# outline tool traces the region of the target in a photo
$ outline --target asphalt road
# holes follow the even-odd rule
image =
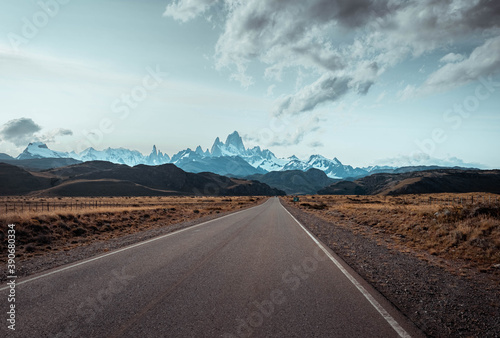
[[[16,332],[7,329],[8,308],[6,283],[0,287],[0,301],[2,316],[0,336],[29,337],[269,337],[393,337],[422,335],[411,323],[349,268],[305,230],[281,205],[278,198],[272,198],[264,204],[164,236],[105,254],[82,262],[18,280],[16,288]]]

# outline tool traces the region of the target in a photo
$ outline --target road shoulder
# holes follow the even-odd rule
[[[423,331],[430,336],[498,336],[500,332],[500,325],[498,321],[500,314],[500,298],[497,286],[481,276],[474,280],[452,274],[441,267],[433,265],[416,257],[410,252],[401,252],[390,248],[380,241],[326,221],[315,216],[297,209],[281,200],[286,209],[324,243],[404,314]]]

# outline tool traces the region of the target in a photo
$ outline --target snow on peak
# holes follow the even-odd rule
[[[28,144],[27,148],[16,158],[19,159],[26,159],[49,158],[66,158],[70,157],[68,153],[55,151],[49,149],[45,143],[39,142],[33,142]]]
[[[154,144],[150,155],[144,155],[137,151],[121,148],[108,148],[104,150],[97,150],[91,147],[86,149],[78,154],[73,151],[68,153],[54,151],[50,149],[43,142],[32,142],[17,158],[22,159],[47,158],[51,157],[62,158],[72,158],[83,161],[99,160],[135,166],[139,164],[156,165],[171,163],[188,166],[197,161],[203,164],[202,158],[233,157],[234,162],[238,156],[238,161],[244,161],[254,168],[264,171],[300,170],[306,171],[312,168],[324,171],[326,175],[333,178],[354,177],[368,173],[372,168],[355,168],[341,163],[336,157],[330,159],[318,154],[312,155],[303,161],[294,155],[287,158],[277,158],[269,149],[263,149],[259,146],[247,149],[244,144],[239,132],[235,131],[228,135],[224,144],[217,136],[210,150],[203,151],[202,146],[197,146],[194,151],[188,148],[177,153],[170,158],[167,154],[163,154]],[[207,164],[205,171],[217,171],[217,167],[213,168]],[[208,160],[206,163],[213,163]]]

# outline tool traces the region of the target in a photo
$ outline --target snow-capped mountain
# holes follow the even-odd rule
[[[93,161],[97,160],[133,166],[140,164],[157,165],[168,163],[170,162],[170,157],[157,150],[156,146],[153,146],[153,149],[150,155],[146,156],[137,151],[123,148],[110,148],[100,151],[91,147],[84,150],[78,154],[73,151],[69,153],[56,151],[49,149],[46,144],[39,142],[34,142],[29,144],[25,150],[15,158],[22,160],[28,159],[51,158],[71,158],[82,161]]]
[[[161,151],[157,150],[156,146],[154,145],[153,144],[153,149],[151,153],[147,158],[147,164],[154,165],[159,165],[163,164],[168,163],[170,162],[170,158],[167,154],[163,154]]]
[[[41,142],[34,142],[28,144],[27,148],[20,154],[15,158],[21,160],[29,159],[50,158],[66,158],[70,157],[68,153],[64,152],[53,151],[47,147],[47,145]]]
[[[295,157],[290,158],[290,161],[280,170],[297,170],[306,171],[312,168],[321,170],[325,172],[328,177],[338,179],[348,177],[354,177],[364,175],[368,173],[365,169],[361,168],[354,168],[351,166],[342,164],[337,158],[329,159],[321,155],[311,155],[307,161],[303,161]]]
[[[281,170],[288,161],[285,159],[278,159],[270,150],[266,149],[262,150],[259,146],[250,149],[245,148],[242,138],[237,131],[227,136],[225,143],[222,143],[218,136],[216,139],[209,153],[204,156],[218,157],[225,156],[233,157],[237,156],[243,159],[254,168],[259,169],[255,172],[258,173]]]
[[[103,161],[107,161],[115,163],[126,164],[130,166],[134,166],[145,162],[145,156],[137,151],[132,151],[127,149],[121,148],[114,149],[110,148],[100,151],[96,150],[92,147],[87,149],[80,153],[77,159],[83,161],[93,161],[98,160]]]
[[[139,164],[154,165],[159,165],[167,163],[172,163],[185,171],[196,172],[208,171],[223,175],[244,177],[255,174],[262,174],[273,171],[299,170],[306,171],[313,168],[321,170],[330,178],[341,178],[363,176],[373,172],[395,169],[382,167],[354,168],[349,165],[344,165],[337,158],[329,159],[321,155],[311,155],[308,159],[302,160],[293,155],[287,158],[278,158],[269,150],[256,146],[252,148],[246,148],[240,134],[236,131],[227,136],[223,143],[218,136],[209,150],[203,150],[199,145],[194,151],[189,148],[182,150],[170,157],[160,151],[154,145],[150,155],[143,155],[139,151],[122,148],[109,148],[102,150],[97,150],[91,147],[78,154],[74,152],[67,153],[50,150],[45,144],[38,142],[31,143],[17,158],[22,159],[49,158],[71,158],[82,161],[91,161],[98,160],[134,166]]]

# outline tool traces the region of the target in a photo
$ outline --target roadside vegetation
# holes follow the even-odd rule
[[[410,250],[462,262],[467,266],[477,267],[483,272],[500,272],[500,206],[497,195],[491,194],[423,194],[422,195],[382,196],[301,196],[299,202],[293,202],[293,197],[285,197],[288,202],[301,209],[328,221],[368,236],[380,236],[377,240],[381,241],[388,236],[392,239],[391,244],[401,250]]]
[[[45,198],[12,197],[0,199],[0,252],[7,252],[6,244],[7,224],[15,224],[16,234],[16,255],[21,260],[56,251],[67,251],[75,247],[86,245],[96,241],[104,241],[113,238],[150,229],[162,227],[255,205],[264,199],[260,197],[137,197],[95,198]],[[0,261],[4,261],[7,257],[0,257]],[[46,204],[42,212],[41,204]],[[15,212],[12,205],[16,205]]]

